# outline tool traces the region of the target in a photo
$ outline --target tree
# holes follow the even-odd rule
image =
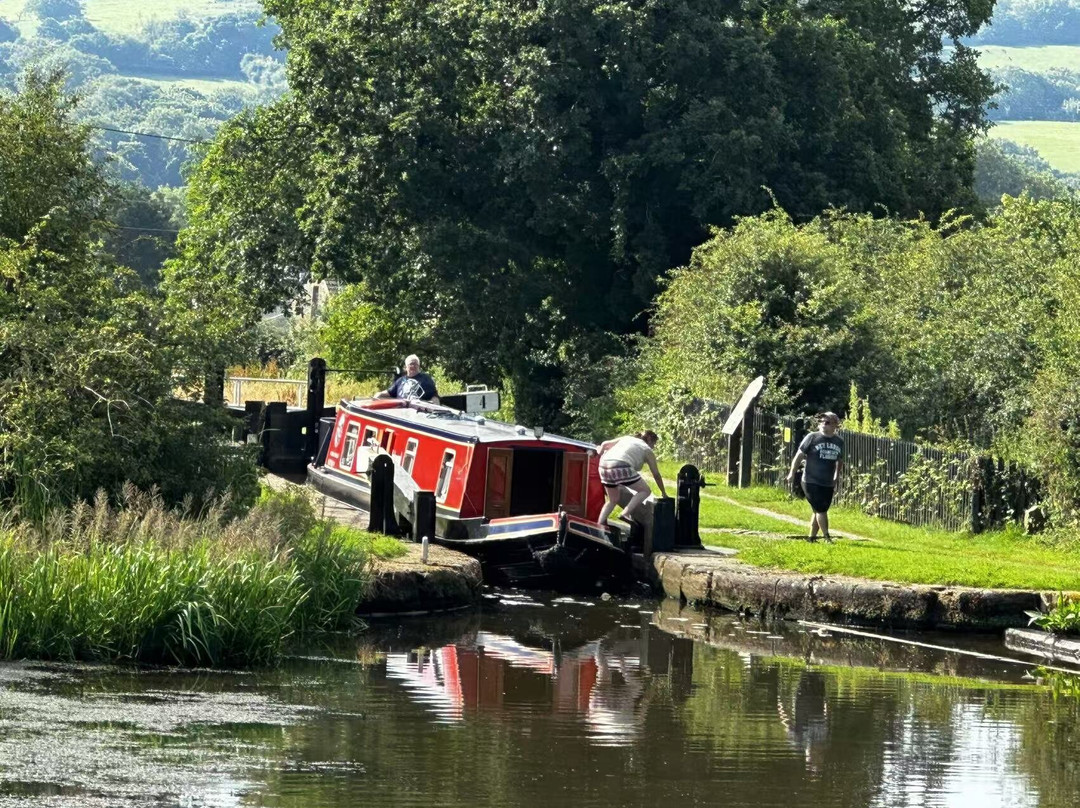
[[[990,14],[983,0],[872,4],[847,1],[759,5],[699,0],[564,0],[552,3],[404,0],[390,3],[268,0],[265,9],[281,23],[296,106],[316,145],[300,192],[299,225],[310,245],[313,272],[363,282],[381,305],[433,323],[443,362],[456,377],[495,382],[511,378],[520,418],[559,427],[566,386],[565,348],[572,345],[590,355],[612,334],[641,330],[660,276],[689,259],[692,248],[707,237],[708,227],[771,207],[767,186],[795,218],[810,218],[828,204],[936,216],[953,207],[977,204],[970,190],[974,159],[971,135],[980,130],[991,85],[957,38],[974,33]],[[275,161],[272,151],[249,143],[244,149]]]
[[[311,240],[300,228],[295,213],[304,203],[303,183],[310,170],[311,157],[306,139],[298,135],[304,125],[290,96],[270,106],[242,114],[225,126],[207,150],[188,186],[185,208],[191,224],[178,236],[176,258],[165,265],[163,285],[170,322],[189,350],[188,379],[201,384],[201,376],[213,368],[244,359],[245,337],[253,331],[265,313],[288,302],[297,294],[310,266]]]
[[[160,301],[150,296],[133,272],[116,265],[99,247],[106,233],[112,189],[91,157],[89,129],[74,122],[77,100],[64,94],[63,77],[29,74],[19,94],[0,94],[0,303],[0,500],[14,500],[28,513],[40,516],[48,506],[91,496],[98,487],[117,495],[125,480],[144,488],[157,487],[169,503],[232,490],[241,501],[254,495],[255,475],[250,459],[221,442],[222,422],[214,410],[175,398],[174,361],[181,347],[164,325]]]
[[[40,20],[52,19],[62,21],[85,16],[81,0],[29,0],[24,7],[24,13],[32,13]]]
[[[18,28],[4,19],[0,18],[0,44],[13,42],[19,38],[20,34]]]
[[[1019,145],[1006,140],[987,138],[979,143],[975,182],[975,189],[980,198],[989,205],[998,205],[1004,195],[1016,197],[1026,194],[1036,199],[1066,198],[1070,195],[1071,189],[1040,156],[1035,149]]]

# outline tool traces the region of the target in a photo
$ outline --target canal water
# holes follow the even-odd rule
[[[365,635],[307,647],[270,672],[134,670],[103,666],[20,663],[0,666],[0,806],[528,806],[642,806],[665,808],[701,805],[804,808],[831,806],[1072,806],[1080,804],[1079,688],[1073,677],[1037,668],[787,624],[767,624],[649,600],[587,600],[492,592],[479,610],[449,616],[377,620]],[[997,640],[920,635],[919,639],[994,654],[1006,654]]]

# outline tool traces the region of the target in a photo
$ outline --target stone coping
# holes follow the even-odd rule
[[[1057,635],[1038,629],[1027,629],[1011,628],[1006,631],[1005,640],[1006,647],[1011,650],[1039,656],[1053,661],[1064,662],[1074,665],[1080,665],[1080,637],[1072,637]]]
[[[414,543],[407,543],[407,554],[395,559],[373,558],[372,567],[374,578],[369,596],[359,609],[361,615],[377,616],[387,613],[418,613],[449,610],[474,604],[479,599],[482,582],[481,562],[465,554],[436,545],[429,545],[427,564],[422,561],[422,547]]]
[[[776,618],[842,622],[889,627],[988,630],[1027,626],[1026,610],[1040,610],[1052,602],[1057,593],[1017,590],[984,589],[941,585],[905,584],[836,575],[823,575],[759,568],[708,549],[655,554],[651,562],[656,581],[668,597],[683,601]]]

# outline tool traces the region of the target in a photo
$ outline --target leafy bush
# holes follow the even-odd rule
[[[1047,612],[1026,611],[1029,618],[1029,625],[1035,625],[1050,633],[1061,634],[1080,634],[1080,601],[1059,593],[1054,607]]]

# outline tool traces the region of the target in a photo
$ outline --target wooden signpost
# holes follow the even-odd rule
[[[729,486],[744,488],[750,486],[752,465],[753,441],[754,404],[760,395],[764,385],[765,376],[758,376],[749,384],[732,410],[721,432],[728,436],[727,475]]]

